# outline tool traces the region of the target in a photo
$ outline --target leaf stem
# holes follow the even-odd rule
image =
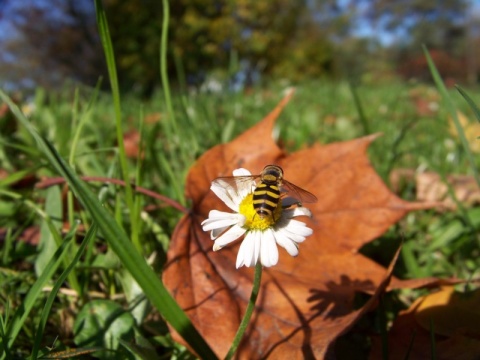
[[[260,287],[262,272],[262,265],[260,261],[256,264],[252,291],[249,302],[246,309],[244,316],[240,324],[234,339],[230,348],[226,356],[225,355],[225,360],[231,359],[235,353],[242,339],[246,329],[249,323],[254,310]]]

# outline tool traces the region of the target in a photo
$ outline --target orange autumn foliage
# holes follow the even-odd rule
[[[186,194],[192,202],[192,211],[180,221],[173,235],[163,279],[164,283],[218,356],[222,358],[227,353],[242,317],[252,289],[253,269],[245,268],[235,269],[235,260],[240,240],[217,252],[213,252],[210,234],[203,231],[200,224],[212,209],[227,210],[226,206],[209,190],[211,181],[217,177],[231,175],[233,169],[243,167],[255,174],[260,172],[266,164],[277,164],[283,168],[286,179],[314,193],[319,201],[309,207],[313,215],[313,220],[304,219],[315,232],[301,245],[298,257],[292,258],[282,248],[278,265],[264,270],[257,307],[237,355],[240,359],[279,358],[297,359],[325,357],[333,351],[332,346],[336,338],[350,329],[361,316],[375,305],[377,297],[387,288],[413,287],[435,283],[435,279],[401,281],[391,277],[393,262],[388,270],[358,252],[361,247],[379,236],[411,210],[427,208],[429,204],[408,203],[399,198],[388,189],[369,163],[366,152],[375,135],[344,142],[314,146],[288,155],[272,140],[272,131],[276,118],[292,96],[288,94],[265,119],[229,143],[216,146],[208,151],[194,164],[187,177]],[[372,294],[371,300],[360,309],[354,310],[354,295],[359,291]],[[181,340],[175,332],[175,339]]]
[[[408,358],[412,360],[432,358],[434,354],[436,359],[442,360],[453,359],[478,359],[480,355],[480,330],[479,326],[480,316],[480,291],[478,290],[462,293],[455,292],[453,286],[444,286],[438,291],[418,299],[406,310],[402,311],[394,322],[388,336],[388,359],[397,360]],[[371,359],[382,358],[383,352],[380,338],[374,338]]]

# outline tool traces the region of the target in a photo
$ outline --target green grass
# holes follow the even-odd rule
[[[163,320],[151,314],[147,303],[132,292],[131,282],[144,280],[129,276],[123,269],[129,269],[128,260],[117,247],[127,246],[128,238],[117,244],[108,237],[120,237],[131,232],[132,210],[138,212],[153,205],[147,216],[154,221],[138,220],[139,256],[155,255],[152,265],[157,275],[161,272],[169,237],[182,213],[145,196],[135,196],[136,205],[127,206],[124,187],[91,182],[87,188],[76,180],[76,175],[122,178],[115,130],[112,100],[108,94],[98,93],[93,89],[72,89],[61,94],[46,93],[39,89],[34,99],[35,109],[23,123],[14,120],[11,131],[2,133],[0,141],[0,165],[9,173],[0,182],[1,228],[6,230],[1,250],[1,285],[2,331],[12,340],[2,339],[6,358],[29,356],[32,343],[36,344],[35,351],[45,352],[48,345],[58,351],[74,346],[75,328],[69,328],[59,335],[57,329],[66,317],[74,323],[79,311],[95,297],[114,298],[125,308],[137,302],[134,314],[136,322],[126,336],[141,336],[158,352],[172,356],[187,351],[172,342]],[[128,97],[123,100],[121,111],[124,131],[134,131],[143,126],[142,144],[146,147],[143,159],[126,158],[130,179],[137,179],[137,184],[188,205],[182,194],[185,175],[198,156],[217,143],[228,141],[264,117],[281,97],[281,88],[273,83],[270,88],[254,89],[250,94],[228,93],[216,94],[194,93],[174,93],[172,98],[178,130],[176,137],[166,136],[171,125],[159,93],[147,104]],[[439,98],[439,111],[429,116],[418,114],[407,95],[415,88],[430,89],[414,84],[397,83],[356,87],[371,132],[384,132],[370,150],[371,161],[385,180],[392,169],[423,167],[441,174],[472,173],[464,149],[448,132],[447,112]],[[472,278],[478,266],[478,229],[480,225],[480,210],[468,208],[463,211],[441,213],[430,211],[413,213],[363,251],[378,261],[386,263],[400,238],[406,243],[396,275],[404,277],[434,276]],[[299,86],[295,96],[277,123],[279,140],[291,151],[318,141],[324,143],[347,140],[362,135],[363,129],[348,83],[319,82]],[[58,176],[58,171],[73,181],[71,187],[86,207],[79,208],[69,193],[60,193],[58,186],[42,190],[20,185],[17,181],[28,173],[36,178]],[[84,239],[86,230],[97,222],[101,231],[72,268],[68,267],[80,247],[74,238]],[[39,245],[28,245],[21,239],[22,230],[42,226]],[[71,232],[59,232],[63,210],[69,215],[65,218],[81,222],[86,229],[71,223]],[[458,92],[450,91],[456,106],[469,115],[468,106]],[[63,251],[50,272],[43,272],[56,248]],[[58,288],[60,278],[62,286],[54,299],[40,289],[49,284]],[[414,200],[412,189],[406,186],[400,196]],[[105,211],[90,208],[98,197]],[[37,137],[28,124],[32,124],[44,138]],[[117,343],[125,354],[134,350]],[[160,333],[150,331],[153,320]],[[68,159],[73,173],[60,159]],[[407,305],[396,298],[397,308]],[[42,310],[48,302],[48,319]],[[82,346],[102,346],[101,342]],[[45,137],[54,147],[42,142]],[[41,250],[48,245],[50,251]],[[70,273],[61,275],[68,268]],[[101,222],[111,225],[102,227]],[[65,248],[60,244],[71,244]]]

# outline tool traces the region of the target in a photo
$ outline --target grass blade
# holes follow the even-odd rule
[[[15,312],[9,324],[7,334],[6,333],[7,342],[4,346],[5,353],[4,351],[2,358],[3,359],[7,348],[10,349],[18,334],[34,305],[44,286],[51,278],[60,265],[67,253],[67,249],[71,243],[72,236],[69,237],[66,237],[61,246],[55,252],[42,273],[30,289],[24,299],[22,304]]]
[[[87,245],[90,244],[96,235],[97,229],[95,223],[88,231],[73,260],[60,276],[56,282],[46,301],[38,327],[36,333],[31,355],[31,359],[35,359],[37,358],[44,329],[47,322],[50,311],[56,296],[60,288],[80,259]],[[73,237],[76,231],[75,227],[71,232]]]
[[[473,111],[478,121],[480,122],[480,110],[473,100],[471,98],[467,93],[467,92],[457,85],[456,87],[457,89],[467,102]]]
[[[111,247],[125,267],[132,275],[144,291],[146,296],[164,317],[190,345],[201,358],[210,359],[217,358],[214,353],[164,286],[159,277],[136,250],[131,241],[117,223],[112,215],[105,209],[91,190],[72,170],[49,142],[43,139],[33,126],[6,94],[0,90],[0,97],[5,101],[19,121],[30,133],[37,143],[38,147],[45,155],[57,172],[66,179],[69,185],[85,208],[89,211],[92,218],[96,220],[99,228]]]
[[[365,114],[362,103],[358,94],[356,86],[350,80],[349,85],[349,86],[354,102],[362,127],[363,131],[363,135],[367,135],[371,133],[371,128],[370,130],[369,122]]]
[[[125,191],[126,202],[129,209],[133,209],[133,191],[129,179],[129,174],[126,154],[123,136],[123,128],[122,124],[120,95],[118,79],[116,70],[116,66],[113,48],[109,31],[106,15],[102,5],[101,0],[95,0],[95,6],[99,33],[104,50],[112,91],[112,95],[114,104],[116,127],[119,156],[123,178],[126,184]]]
[[[447,109],[451,116],[455,125],[458,135],[460,139],[468,160],[473,173],[473,175],[477,183],[480,187],[480,176],[474,158],[462,127],[460,123],[458,118],[456,109],[454,105],[439,73],[435,66],[431,57],[426,47],[423,46],[424,53],[426,57],[429,68],[432,75],[435,83],[447,107]]]
[[[177,125],[173,109],[169,83],[167,69],[167,53],[168,33],[169,15],[170,13],[168,0],[163,0],[162,4],[163,8],[163,12],[162,31],[160,47],[160,71],[163,90],[165,101],[169,118],[169,122],[172,126],[172,134],[178,134]]]

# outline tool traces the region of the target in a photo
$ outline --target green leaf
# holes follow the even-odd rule
[[[123,309],[120,305],[113,301],[109,300],[94,300],[85,304],[79,313],[74,324],[74,340],[77,346],[82,347],[100,347],[110,350],[118,350],[120,338],[131,342],[134,335],[134,328],[135,322],[131,314]],[[113,359],[118,358],[118,354],[111,352],[103,352],[100,357],[106,359]]]
[[[144,295],[142,290],[131,274],[126,271],[122,271],[119,275],[118,278],[121,283],[127,300],[133,316],[135,319],[137,324],[140,325],[148,314],[150,310],[150,305]]]
[[[40,228],[39,254],[35,262],[35,271],[37,276],[42,273],[51,257],[51,255],[58,248],[58,244],[61,240],[59,232],[62,225],[61,221],[58,220],[62,218],[62,201],[59,186],[54,186],[46,189],[45,202],[45,212],[48,217],[43,219]],[[55,231],[52,231],[52,226]]]
[[[144,338],[138,335],[136,337],[136,343],[134,344],[121,339],[119,340],[120,344],[139,360],[161,360],[162,358],[156,351],[154,347]]]
[[[94,224],[89,230],[85,237],[76,254],[73,260],[57,280],[52,290],[49,295],[43,310],[39,325],[36,333],[34,345],[32,351],[31,359],[36,359],[39,351],[43,333],[54,301],[57,294],[60,288],[63,284],[71,272],[79,261],[84,252],[85,248],[92,242],[96,235],[97,228]],[[70,237],[74,237],[76,233],[76,227],[73,227],[70,233]]]

